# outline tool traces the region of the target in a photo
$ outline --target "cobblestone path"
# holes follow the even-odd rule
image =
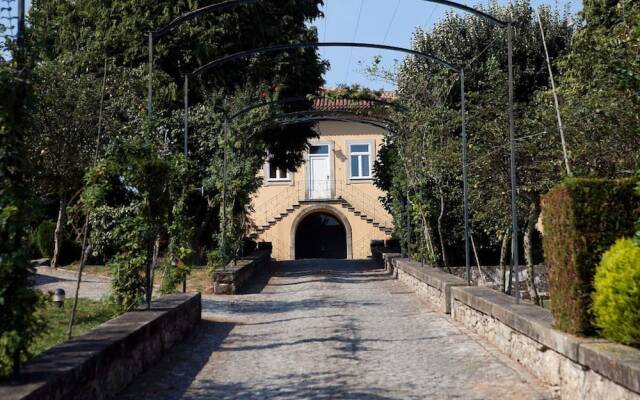
[[[448,399],[530,399],[551,398],[547,389],[514,363],[472,335],[431,310],[402,284],[375,270],[369,261],[308,261],[278,263],[271,279],[239,296],[203,298],[204,321],[197,332],[120,395],[121,399]]]

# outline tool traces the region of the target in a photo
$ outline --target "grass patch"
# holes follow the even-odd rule
[[[36,339],[30,346],[30,353],[35,356],[42,352],[63,342],[66,341],[66,334],[73,304],[73,299],[67,299],[65,302],[65,307],[61,309],[48,300],[37,312],[38,316],[44,320],[46,324],[43,334]],[[106,301],[98,301],[86,299],[79,299],[78,307],[73,332],[75,337],[80,335],[113,318],[118,315],[117,308],[113,305]]]
[[[206,266],[197,266],[192,268],[191,272],[187,279],[187,292],[212,293],[212,277]],[[83,272],[88,274],[106,277],[111,277],[111,270],[105,265],[86,265]],[[155,270],[154,277],[154,286],[161,287],[164,271],[160,267]],[[72,271],[78,271],[80,263],[76,262],[63,268]],[[176,286],[176,290],[180,292],[183,288],[181,283]]]

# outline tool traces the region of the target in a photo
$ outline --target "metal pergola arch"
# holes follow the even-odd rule
[[[518,267],[519,261],[517,239],[518,232],[517,209],[517,187],[515,139],[514,102],[513,75],[513,32],[512,21],[503,21],[489,14],[468,6],[447,0],[422,0],[424,1],[458,9],[484,19],[494,25],[507,30],[508,76],[509,98],[509,127],[511,151],[511,182],[512,224],[513,235],[512,242],[512,263],[515,275],[515,298],[517,304],[520,300],[519,275]],[[261,0],[229,0],[224,2],[204,7],[182,15],[163,27],[148,34],[149,48],[148,119],[149,128],[151,127],[153,90],[153,53],[154,39],[161,37],[183,24],[200,16],[237,7],[243,5],[248,5],[259,2]],[[471,279],[470,272],[470,252],[468,230],[468,204],[467,200],[468,184],[466,177],[468,164],[466,138],[466,133],[464,137],[463,166],[465,202],[465,254],[467,277],[469,284]],[[461,108],[463,108],[463,124],[464,122],[464,71],[461,69]]]
[[[304,43],[284,44],[242,51],[216,59],[198,68],[184,77],[184,89],[185,119],[184,123],[185,135],[185,144],[188,139],[188,126],[189,110],[188,105],[189,77],[199,77],[217,67],[226,63],[254,55],[277,52],[295,49],[326,47],[351,47],[374,48],[401,52],[434,62],[460,75],[461,110],[461,128],[463,163],[463,183],[464,187],[463,194],[465,254],[465,263],[467,282],[471,283],[469,228],[468,195],[468,147],[466,129],[466,119],[464,73],[463,69],[432,54],[395,46],[382,45],[370,43],[342,42],[315,42],[313,43]]]
[[[314,100],[322,97],[320,96],[298,96],[294,97],[287,97],[269,101],[259,101],[249,105],[231,115],[227,115],[230,123],[235,119],[244,115],[253,110],[274,105],[281,105],[292,104],[300,102]],[[402,110],[406,110],[406,108],[398,103],[393,102],[381,99],[367,98],[357,99],[364,102],[369,102],[380,105],[396,108]],[[222,107],[216,107],[216,109],[222,111]],[[321,110],[315,110],[316,111],[323,111]],[[308,110],[310,112],[314,110]]]

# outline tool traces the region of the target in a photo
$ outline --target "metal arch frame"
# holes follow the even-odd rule
[[[242,5],[251,5],[259,2],[262,0],[228,0],[221,3],[206,6],[184,14],[178,17],[166,25],[152,32],[151,33],[154,39],[159,38],[169,33],[178,27],[192,20],[205,15],[220,11],[224,11],[238,7]],[[471,7],[462,4],[447,0],[423,0],[423,1],[447,6],[461,10],[469,13],[484,19],[495,25],[502,27],[506,27],[508,23],[497,18],[489,14]]]
[[[309,97],[305,96],[297,96],[295,97],[283,98],[266,102],[257,102],[244,108],[228,117],[232,120],[256,109],[273,105],[283,105],[306,101],[310,101],[321,98],[321,96],[313,96]],[[369,98],[357,99],[357,100],[396,108],[402,110],[406,110],[406,108],[398,103],[380,99]]]
[[[196,69],[187,76],[192,77],[198,77],[219,65],[242,58],[260,54],[265,54],[284,51],[286,50],[303,49],[322,47],[343,47],[370,48],[402,52],[406,54],[412,55],[435,62],[455,72],[460,72],[460,67],[439,58],[432,54],[401,47],[386,45],[369,43],[349,42],[313,42],[311,43],[301,43],[285,44],[258,48],[242,51],[216,59]]]
[[[353,122],[376,127],[394,133],[398,133],[398,131],[390,127],[394,122],[385,119],[373,118],[368,118],[356,113],[347,111],[339,112],[331,112],[319,113],[310,111],[308,112],[304,112],[282,113],[262,120],[257,122],[256,126],[260,128],[267,126],[278,125],[291,125],[317,121]],[[288,120],[283,120],[291,117],[295,117]],[[273,122],[273,124],[268,123]]]
[[[517,239],[518,234],[517,205],[517,181],[515,139],[514,102],[513,75],[513,28],[512,21],[503,21],[489,14],[465,5],[448,0],[423,0],[423,1],[442,5],[463,11],[484,19],[492,24],[508,31],[507,45],[508,61],[509,109],[509,127],[511,151],[511,191],[512,213],[512,265],[517,264],[514,269],[515,277],[515,302],[520,303],[519,274],[518,267],[519,263]],[[222,3],[204,7],[182,15],[167,25],[155,31],[148,34],[149,50],[148,117],[148,125],[150,130],[153,108],[152,100],[153,86],[152,82],[153,74],[153,55],[154,39],[161,37],[185,23],[203,15],[219,11],[231,9],[239,6],[257,3],[260,0],[228,0]],[[468,230],[468,206],[465,200],[465,252],[467,280],[470,284],[470,252]],[[468,183],[465,174],[464,185],[464,194],[468,193]],[[463,155],[464,170],[466,171],[467,157]],[[461,100],[461,107],[464,108],[464,95]],[[462,82],[462,93],[464,93],[464,83]],[[464,152],[468,151],[465,144]]]
[[[463,193],[464,223],[465,259],[467,282],[471,283],[470,240],[468,201],[468,140],[466,130],[466,109],[465,100],[464,69],[456,66],[431,54],[401,47],[364,43],[338,42],[308,43],[286,44],[248,50],[221,57],[198,68],[191,73],[184,76],[184,112],[185,117],[184,124],[185,152],[187,152],[189,109],[188,105],[189,77],[199,77],[213,69],[228,62],[254,55],[268,53],[284,51],[292,49],[326,47],[355,47],[376,48],[401,52],[434,62],[459,74],[460,78],[461,108],[461,130],[463,161]]]

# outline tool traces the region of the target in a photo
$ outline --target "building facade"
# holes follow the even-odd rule
[[[319,121],[315,127],[319,137],[311,141],[303,165],[294,172],[280,170],[266,162],[262,171],[263,184],[254,197],[251,218],[253,225],[252,237],[259,241],[271,242],[273,246],[273,257],[278,260],[287,260],[309,258],[331,258],[362,259],[370,256],[370,244],[372,240],[387,240],[393,229],[393,218],[382,206],[381,199],[385,194],[374,185],[374,162],[385,133],[383,129],[353,121]],[[335,101],[316,103],[316,108],[325,108],[335,106]]]

